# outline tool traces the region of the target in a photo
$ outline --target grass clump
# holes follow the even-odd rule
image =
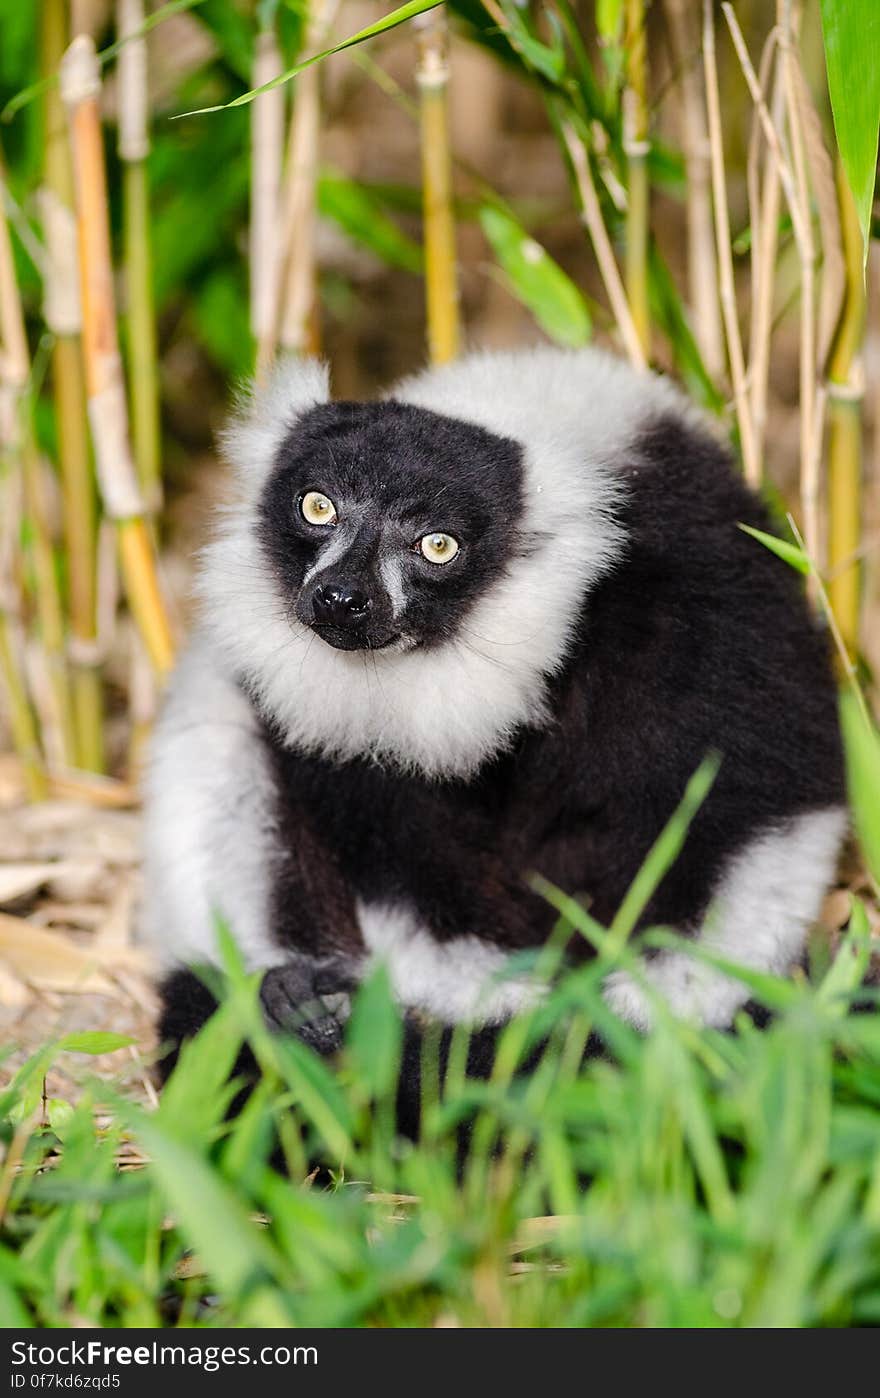
[[[655,1032],[643,1038],[607,1017],[598,987],[608,958],[563,977],[540,1008],[508,1026],[494,1079],[478,1084],[456,1073],[454,1050],[444,1093],[426,1091],[418,1143],[395,1138],[393,1104],[400,1024],[382,971],[361,987],[337,1072],[296,1041],[271,1038],[260,1025],[255,982],[230,961],[221,1008],[185,1051],[155,1112],[114,1097],[108,1126],[88,1092],[75,1109],[39,1101],[43,1075],[53,1051],[106,1051],[112,1044],[62,1041],[25,1065],[0,1101],[7,1152],[0,1190],[0,1316],[3,1324],[398,1326],[800,1326],[873,1324],[880,1311],[880,1018],[859,1011],[875,994],[862,986],[869,950],[867,918],[856,902],[845,939],[824,972],[792,982],[752,974],[751,989],[775,1016],[764,1032],[744,1018],[733,1035],[696,1029],[658,1013]],[[240,1115],[228,1121],[233,1064],[247,1040],[260,1066],[260,1080]],[[601,1029],[614,1053],[579,1066],[580,1046],[591,1026]],[[456,1163],[456,1127],[476,1113],[464,1171]],[[548,1044],[534,1073],[520,1079],[510,1071],[539,1041]],[[141,1169],[117,1168],[123,1139],[143,1151]],[[307,1164],[320,1156],[330,1173],[310,1180]],[[290,1178],[271,1163],[279,1137]]]

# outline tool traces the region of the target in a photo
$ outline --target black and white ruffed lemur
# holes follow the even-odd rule
[[[330,401],[327,369],[313,360],[279,365],[268,388],[245,402],[225,439],[239,491],[200,563],[201,620],[177,668],[154,739],[147,781],[145,931],[165,966],[161,1039],[174,1045],[197,1030],[214,1005],[194,969],[217,960],[216,913],[230,925],[251,968],[264,970],[261,1000],[271,1026],[291,1028],[324,1053],[339,1047],[345,995],[378,957],[385,962],[407,1026],[399,1100],[404,1127],[414,1119],[420,1022],[473,1023],[471,1072],[487,1071],[498,1026],[537,995],[527,977],[502,975],[509,954],[542,946],[556,915],[528,884],[533,872],[588,900],[592,915],[608,922],[707,751],[722,755],[717,780],[641,921],[674,927],[744,966],[781,973],[797,960],[831,878],[846,826],[842,756],[827,641],[810,616],[795,574],[738,526],[769,527],[763,506],[743,485],[712,429],[674,387],[597,351],[538,350],[476,354],[404,380],[381,402]],[[679,1015],[724,1028],[749,997],[746,987],[680,952],[646,954],[643,974]],[[640,1029],[650,1029],[651,1002],[636,979],[617,971],[604,984],[610,1009]]]

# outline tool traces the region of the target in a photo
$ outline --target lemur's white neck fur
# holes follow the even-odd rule
[[[297,622],[260,547],[255,530],[257,500],[280,445],[299,414],[330,397],[326,368],[310,360],[282,364],[265,392],[248,403],[226,435],[226,448],[237,470],[241,494],[204,556],[199,586],[207,638],[232,673],[246,678],[291,745],[339,760],[367,755],[430,775],[467,775],[508,744],[522,725],[540,725],[546,718],[546,681],[565,661],[584,596],[621,555],[626,539],[614,516],[628,446],[646,418],[659,411],[693,414],[673,387],[597,351],[534,350],[525,373],[523,354],[485,353],[405,380],[390,396],[480,426],[520,442],[524,452],[524,511],[519,527],[520,550],[513,552],[504,572],[472,608],[456,636],[436,648],[366,653],[334,650]]]

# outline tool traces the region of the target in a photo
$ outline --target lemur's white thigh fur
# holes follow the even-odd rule
[[[798,817],[750,842],[731,862],[722,880],[697,942],[715,955],[757,971],[785,974],[801,953],[809,927],[817,918],[826,889],[830,886],[847,822],[846,811],[835,807]],[[725,1027],[751,995],[747,986],[683,952],[663,952],[643,965],[644,980],[665,999],[675,1016],[717,1027]],[[654,1018],[649,995],[628,973],[616,972],[606,981],[606,999],[616,1014],[641,1029],[649,1029]]]
[[[497,1024],[536,1004],[543,990],[532,978],[508,972],[510,953],[463,929],[463,935],[439,942],[408,909],[399,906],[358,904],[358,919],[364,940],[373,958],[386,964],[394,993],[401,1004],[450,1023]]]
[[[144,932],[164,966],[218,963],[216,929],[218,913],[228,923],[252,970],[283,962],[284,952],[270,937],[268,911],[272,881],[270,866],[274,848],[271,778],[253,710],[243,694],[215,662],[206,643],[196,635],[176,669],[152,745],[152,758],[146,777],[144,856],[147,898]]]

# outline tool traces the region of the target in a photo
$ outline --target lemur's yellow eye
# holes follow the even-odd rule
[[[319,526],[328,526],[336,523],[337,513],[334,504],[326,495],[317,491],[309,491],[303,496],[300,507],[303,517],[309,524]]]
[[[424,536],[419,542],[420,551],[426,560],[435,564],[445,564],[451,561],[459,551],[459,545],[455,538],[445,533],[432,533]]]

